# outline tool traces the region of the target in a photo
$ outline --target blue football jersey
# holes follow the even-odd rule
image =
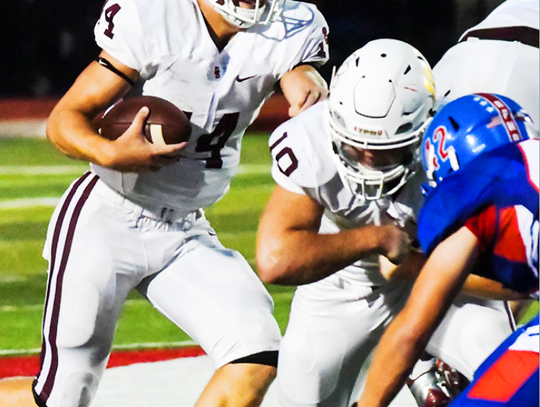
[[[418,237],[423,250],[428,256],[445,239],[463,226],[468,227],[479,239],[482,255],[473,273],[502,282],[505,286],[520,292],[538,292],[538,223],[539,204],[538,181],[538,140],[529,140],[523,142],[506,145],[481,155],[465,165],[457,172],[446,177],[434,191],[427,197],[419,216]]]

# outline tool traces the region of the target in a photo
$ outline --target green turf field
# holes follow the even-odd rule
[[[0,355],[23,353],[37,350],[40,345],[40,327],[46,281],[47,264],[41,256],[47,225],[56,201],[71,182],[88,168],[87,164],[68,159],[56,151],[47,140],[26,138],[0,139]],[[245,138],[242,153],[241,170],[234,180],[230,192],[218,203],[207,211],[207,215],[224,245],[239,250],[254,267],[256,229],[260,214],[274,186],[270,173],[270,159],[266,135],[251,135]],[[174,346],[191,340],[187,336],[162,316],[137,294],[133,293],[129,298],[119,323],[115,343],[116,348],[147,346]],[[275,315],[282,329],[286,326],[293,289],[273,286],[269,288],[276,305]]]

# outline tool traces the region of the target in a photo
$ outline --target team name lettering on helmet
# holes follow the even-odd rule
[[[381,130],[373,130],[357,127],[359,126],[354,126],[354,130],[356,133],[369,135],[374,136],[381,136],[383,135],[383,131]]]
[[[476,100],[480,100],[480,96],[481,97],[488,101],[493,108],[497,111],[502,122],[509,136],[512,141],[517,141],[522,140],[517,124],[511,111],[509,107],[499,98],[492,94],[487,94],[481,93]]]

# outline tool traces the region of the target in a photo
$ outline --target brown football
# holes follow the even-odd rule
[[[173,144],[188,141],[191,134],[191,127],[189,119],[180,109],[170,102],[162,98],[151,96],[139,96],[122,100],[109,109],[96,123],[98,130],[102,136],[110,140],[115,140],[125,132],[131,124],[137,113],[142,107],[147,106],[150,111],[144,126],[144,134],[147,140],[155,144]]]

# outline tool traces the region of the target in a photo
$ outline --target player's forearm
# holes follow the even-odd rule
[[[425,255],[420,250],[412,249],[407,258],[402,263],[397,266],[393,264],[387,259],[381,255],[380,261],[381,265],[381,272],[386,279],[390,281],[415,281],[423,266],[426,260]]]
[[[345,231],[335,234],[321,234],[317,232],[305,230],[290,230],[273,239],[267,239],[258,245],[258,251],[257,256],[259,273],[264,282],[283,285],[298,285],[310,283],[324,278],[366,256],[380,253],[385,227],[367,226],[362,228]]]
[[[428,342],[432,334],[444,316],[456,294],[461,288],[468,274],[474,256],[469,251],[455,253],[449,250],[453,242],[446,240],[438,247],[427,261],[416,282],[404,308],[390,324],[379,344],[369,371],[365,391],[362,395],[359,403],[359,407],[387,406],[399,391]],[[453,238],[460,240],[458,236]]]
[[[109,159],[108,146],[111,142],[99,136],[92,126],[91,122],[86,116],[81,113],[73,111],[60,109],[54,109],[50,116],[47,125],[47,135],[52,144],[64,154],[73,158],[103,165],[107,164]]]
[[[399,315],[397,320],[393,321],[379,343],[375,356],[369,370],[365,388],[358,402],[358,407],[386,407],[393,400],[405,383],[415,363],[420,356],[427,342],[427,338],[417,336],[414,327],[404,322],[407,318],[399,319]]]
[[[506,288],[499,282],[475,275],[469,275],[463,286],[462,291],[464,293],[473,296],[486,299],[501,300],[509,301],[527,299],[529,297],[525,294],[519,293]]]

